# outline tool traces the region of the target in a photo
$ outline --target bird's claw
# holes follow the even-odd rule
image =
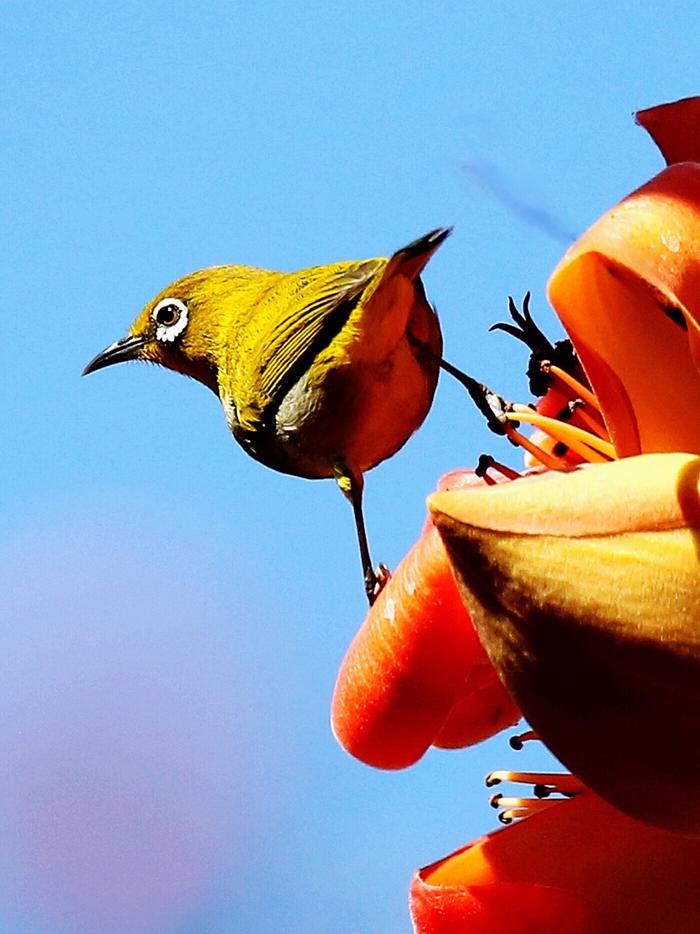
[[[384,563],[380,563],[377,568],[376,571],[372,569],[365,574],[365,590],[368,600],[370,606],[372,606],[383,589],[391,578],[391,574],[388,568]]]

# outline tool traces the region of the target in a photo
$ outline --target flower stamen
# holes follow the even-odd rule
[[[488,474],[488,470],[493,469],[509,480],[513,480],[521,478],[522,474],[510,467],[499,462],[490,454],[481,454],[474,472],[477,476],[485,480],[486,484],[493,485],[498,482]]]
[[[535,741],[539,740],[537,733],[531,729],[522,733],[511,736],[509,740],[509,744],[511,748],[517,751],[521,750],[526,742]]]
[[[549,436],[561,442],[584,458],[588,462],[605,462],[616,459],[615,450],[611,443],[597,435],[566,422],[542,415],[523,405],[514,404],[511,411],[505,413],[504,418],[511,421],[519,421],[531,424],[539,428]]]
[[[570,773],[519,772],[501,769],[492,771],[486,776],[485,783],[488,788],[503,783],[531,786],[533,797],[525,797],[496,793],[489,798],[490,805],[500,811],[499,819],[502,823],[509,824],[516,820],[520,820],[539,812],[568,798],[574,797],[585,791],[585,786],[580,780]],[[536,739],[534,735],[523,734],[529,739]]]
[[[545,467],[557,471],[567,471],[571,469],[571,465],[567,463],[564,459],[557,457],[533,442],[524,435],[518,431],[506,419],[505,426],[505,434],[512,443],[523,448],[526,451],[536,460]]]
[[[558,799],[524,798],[494,794],[490,800],[491,806],[499,811],[498,819],[503,824],[509,824],[550,808],[556,805]]]
[[[587,409],[587,405],[581,398],[576,398],[569,402],[567,406],[568,417],[564,417],[564,413],[560,413],[558,417],[562,420],[576,419],[584,424],[588,429],[599,437],[609,441],[609,434],[604,424]]]
[[[543,373],[551,378],[553,382],[559,381],[564,387],[572,392],[575,398],[579,398],[592,409],[600,413],[599,403],[596,395],[586,386],[573,376],[558,366],[548,361],[544,361],[541,365],[541,369]]]
[[[503,769],[490,771],[486,777],[485,781],[487,788],[506,782],[510,783],[546,786],[559,793],[579,792],[585,787],[578,778],[567,772],[560,773],[546,772],[522,772]]]

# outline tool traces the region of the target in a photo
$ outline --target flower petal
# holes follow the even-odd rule
[[[637,123],[646,129],[660,150],[668,165],[686,161],[700,162],[700,97],[696,96],[657,106],[640,111],[635,115]]]
[[[591,913],[579,900],[556,888],[533,884],[523,885],[497,882],[484,886],[477,885],[445,887],[426,884],[419,874],[413,880],[410,891],[410,905],[415,934],[543,934],[602,934]]]
[[[432,743],[455,701],[469,669],[481,650],[474,628],[459,595],[439,534],[431,526],[404,559],[369,611],[367,619],[351,644],[340,668],[332,703],[332,725],[336,738],[349,753],[368,764],[387,769],[403,768],[417,761]]]
[[[483,649],[479,661],[475,661],[468,672],[464,683],[445,721],[432,741],[434,746],[441,748],[461,748],[476,744],[517,723],[522,716],[501,681]]]
[[[394,769],[412,765],[434,743],[449,747],[469,745],[518,721],[520,715],[492,667],[480,643],[456,585],[448,557],[439,534],[428,519],[422,535],[400,564],[375,602],[347,652],[340,669],[332,702],[332,727],[338,741],[352,755],[375,767]],[[454,471],[439,482],[442,489],[483,486],[485,482],[471,471]],[[471,673],[475,665],[480,673],[476,681]]]
[[[696,884],[700,863],[700,841],[670,835],[624,816],[596,796],[588,792],[578,798],[558,804],[515,825],[486,836],[417,873],[411,885],[411,911],[416,934],[582,934],[618,931],[652,931],[656,934],[690,934],[700,929],[700,890]]]
[[[682,804],[693,796],[700,780],[700,748],[694,739],[700,732],[700,498],[698,494],[700,459],[684,455],[652,455],[589,467],[571,474],[520,481],[486,491],[436,493],[428,503],[445,542],[481,641],[514,700],[547,746],[582,781],[625,813],[681,833],[700,833],[700,811]]]
[[[684,163],[669,167],[597,221],[565,255],[549,281],[549,297],[572,340],[598,398],[618,454],[626,457],[640,452],[684,450],[700,453],[700,407],[694,403],[700,396],[700,375],[696,370],[700,356],[700,164]]]

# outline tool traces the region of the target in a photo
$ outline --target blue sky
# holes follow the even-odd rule
[[[486,332],[504,314],[507,296],[533,291],[533,310],[546,327],[557,329],[544,300],[544,284],[565,245],[510,213],[474,179],[499,178],[516,197],[552,215],[563,230],[580,231],[607,207],[661,168],[661,158],[630,116],[635,109],[699,92],[697,14],[684,2],[640,12],[637,4],[402,3],[7,3],[3,13],[2,149],[4,244],[2,525],[0,532],[2,679],[0,798],[0,929],[3,934],[194,934],[407,932],[406,890],[411,871],[493,826],[482,774],[514,760],[503,737],[462,753],[432,752],[411,771],[385,775],[354,762],[335,745],[328,726],[329,701],[338,664],[365,611],[349,508],[330,482],[307,482],[266,471],[236,447],[210,392],[152,366],[117,367],[82,381],[79,371],[96,352],[122,334],[141,307],[168,282],[195,268],[234,261],[284,270],[386,254],[435,226],[452,224],[456,230],[425,271],[426,288],[441,314],[447,357],[509,396],[525,397],[524,357],[505,335]],[[374,556],[395,565],[419,533],[426,495],[447,469],[472,464],[483,450],[510,456],[484,429],[461,390],[443,379],[426,425],[395,458],[367,477],[366,510]]]

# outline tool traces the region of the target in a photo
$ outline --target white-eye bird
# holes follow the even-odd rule
[[[426,417],[431,405],[441,364],[442,338],[437,315],[426,297],[419,273],[451,231],[440,227],[408,245],[390,257],[338,263],[285,273],[244,266],[218,266],[197,271],[178,279],[149,302],[132,324],[128,335],[100,352],[84,369],[85,374],[116,363],[135,359],[155,362],[199,380],[219,396],[232,435],[251,456],[271,468],[305,478],[334,478],[353,507],[367,596],[372,603],[388,571],[373,571],[362,512],[363,473],[398,451]]]

